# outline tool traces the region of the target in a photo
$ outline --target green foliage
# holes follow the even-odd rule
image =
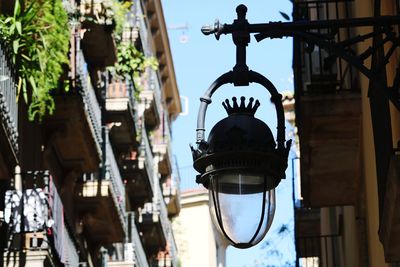
[[[54,101],[51,95],[51,91],[58,87],[59,78],[63,71],[63,66],[68,63],[69,36],[68,25],[68,16],[62,5],[61,0],[16,0],[13,16],[0,16],[0,36],[8,47],[12,47],[12,61],[17,66],[18,86],[18,100],[22,94],[24,101],[29,105],[28,116],[30,120],[34,120],[36,117],[40,119],[47,113],[52,114],[55,108]]]
[[[141,51],[137,50],[133,44],[124,42],[117,45],[117,63],[114,68],[116,73],[119,77],[123,79],[127,76],[133,79],[137,78],[144,72],[147,67],[151,67],[152,69],[157,70],[158,66],[157,60],[153,57],[146,57]]]
[[[132,4],[130,1],[123,1],[121,2],[117,0],[113,0],[113,4],[112,6],[114,13],[114,18],[116,26],[115,29],[115,35],[119,37],[122,36],[123,30],[125,26],[126,22],[127,15],[129,11]]]
[[[108,69],[113,72],[114,72],[119,79],[124,80],[127,78],[135,82],[136,93],[139,94],[141,90],[138,80],[148,67],[154,70],[158,70],[158,62],[156,58],[152,57],[147,57],[132,44],[125,42],[121,42],[117,44],[117,62],[115,66]]]

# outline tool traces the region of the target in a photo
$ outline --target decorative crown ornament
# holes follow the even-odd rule
[[[254,106],[253,104],[254,98],[250,96],[249,102],[246,107],[245,102],[246,98],[243,96],[239,99],[241,99],[240,107],[237,102],[237,98],[235,97],[232,98],[233,104],[233,106],[231,106],[229,100],[227,99],[223,102],[222,103],[223,106],[227,112],[228,115],[236,114],[241,113],[241,114],[245,113],[254,116],[255,113],[260,105],[259,99],[255,101]]]

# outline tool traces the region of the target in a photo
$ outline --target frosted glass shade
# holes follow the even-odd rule
[[[268,177],[261,175],[234,173],[232,174],[224,173],[210,176],[209,196],[210,200],[210,212],[215,224],[220,232],[228,239],[233,246],[240,248],[247,248],[253,246],[261,241],[271,226],[275,210],[275,189],[267,190]]]

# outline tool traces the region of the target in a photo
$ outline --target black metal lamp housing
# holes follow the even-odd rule
[[[241,248],[248,248],[260,242],[271,226],[275,210],[275,189],[285,174],[291,139],[285,145],[285,134],[284,117],[281,96],[269,80],[257,72],[246,70],[242,72],[230,71],[219,77],[211,86],[202,98],[197,121],[197,149],[192,147],[192,152],[195,170],[200,173],[196,180],[209,190],[211,216],[217,228],[234,247]],[[211,102],[211,95],[222,85],[228,83],[235,83],[241,78],[239,85],[245,85],[251,82],[255,82],[265,87],[272,95],[271,100],[275,105],[277,116],[277,143],[275,143],[273,135],[269,127],[262,121],[253,116],[260,104],[251,97],[247,104],[244,97],[240,97],[240,104],[235,96],[232,104],[226,99],[223,105],[229,115],[217,123],[211,130],[207,141],[204,140],[204,124],[207,107]]]

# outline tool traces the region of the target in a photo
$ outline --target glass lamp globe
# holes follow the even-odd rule
[[[272,223],[275,211],[275,189],[264,190],[268,177],[262,175],[235,173],[225,173],[227,174],[214,175],[210,177],[209,191],[210,207],[210,211],[214,224],[218,226],[217,228],[223,236],[226,236],[230,243],[239,248],[247,248],[255,245],[263,239],[270,227]]]

